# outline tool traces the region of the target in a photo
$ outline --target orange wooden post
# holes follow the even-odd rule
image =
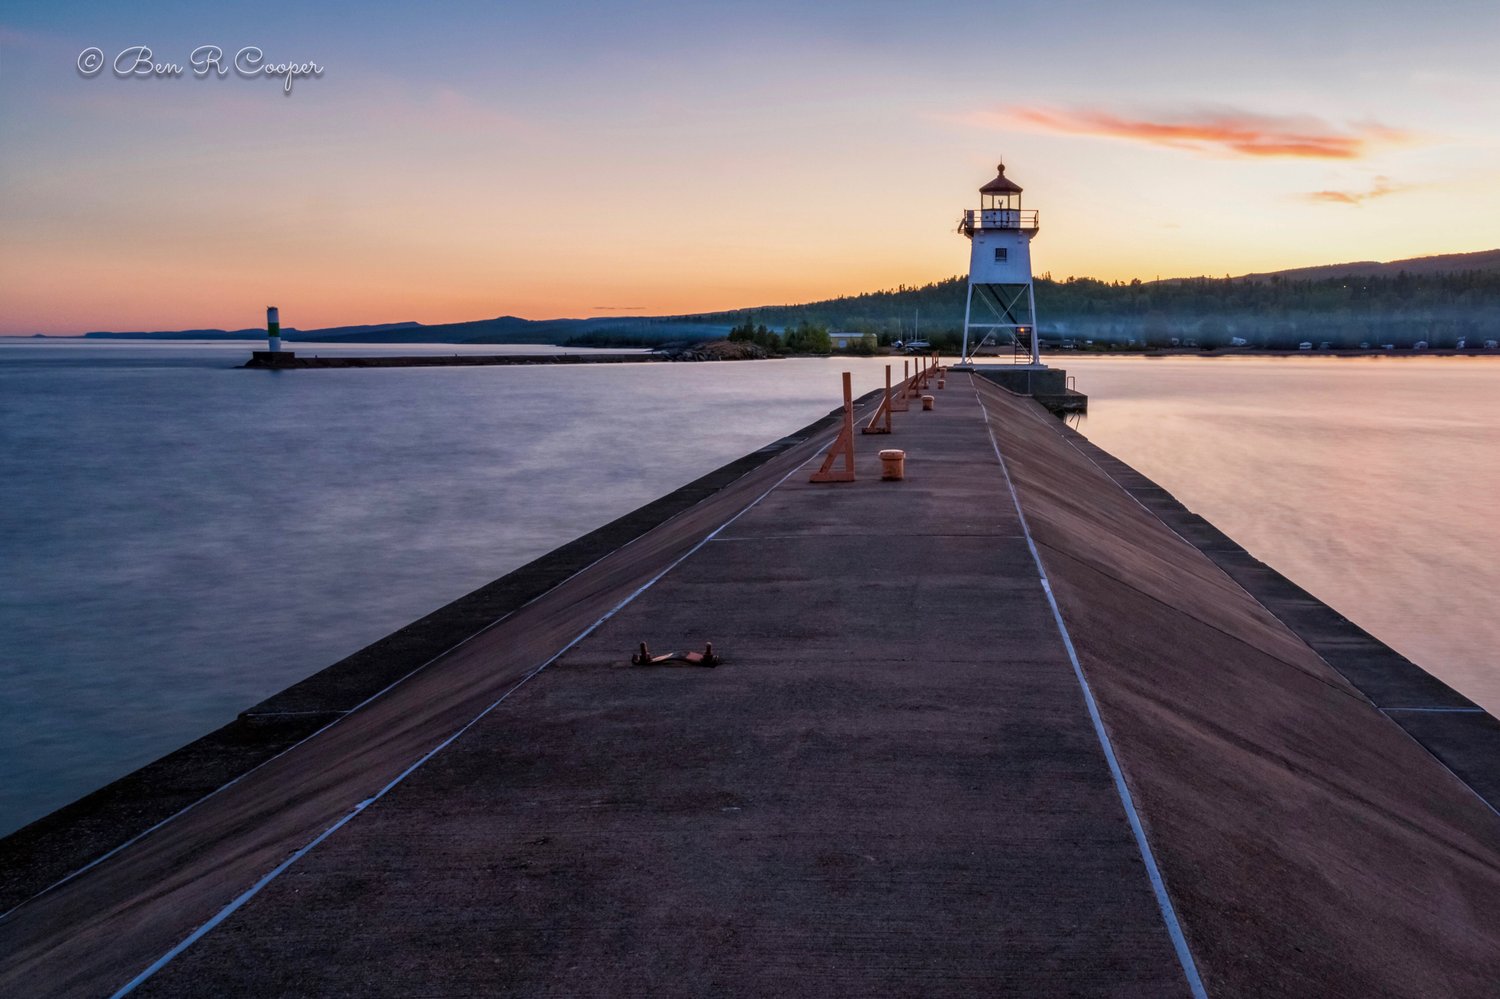
[[[903,380],[898,390],[890,398],[889,407],[892,412],[905,412],[909,410],[907,399],[907,392],[906,369],[909,363],[903,360]]]
[[[891,366],[885,365],[885,396],[880,403],[880,408],[885,411],[885,431],[887,435],[891,430]]]
[[[843,426],[830,448],[820,469],[811,476],[810,481],[815,483],[828,482],[855,482],[855,452],[853,430],[853,415],[851,373],[843,372],[844,415]],[[839,457],[843,457],[843,468],[836,471],[832,468]]]
[[[885,368],[885,392],[881,403],[867,424],[862,429],[862,433],[867,434],[883,433],[888,434],[892,432],[891,417],[892,398],[891,393],[891,365],[887,364]],[[881,423],[883,417],[883,426]]]

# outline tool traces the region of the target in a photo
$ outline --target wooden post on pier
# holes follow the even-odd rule
[[[850,372],[844,372],[842,379],[843,385],[844,411],[842,428],[831,446],[819,470],[811,476],[810,481],[815,483],[830,482],[855,482],[855,451],[853,431],[853,410],[851,376]],[[835,471],[833,467],[839,457],[843,457],[843,468]]]
[[[885,392],[881,403],[867,424],[861,430],[865,434],[892,433],[891,415],[892,409],[891,375],[891,364],[886,364],[885,369]]]
[[[907,385],[906,374],[907,362],[903,361],[903,380],[894,392],[889,393],[889,407],[892,412],[905,412],[909,410],[907,399]]]

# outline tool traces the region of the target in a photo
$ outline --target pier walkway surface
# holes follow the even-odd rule
[[[931,412],[898,413],[895,435],[858,437],[858,482],[808,483],[828,431],[784,453],[558,586],[281,755],[0,919],[0,995],[267,995],[552,995],[1483,996],[1500,980],[1500,820],[1497,813],[1212,560],[1124,489],[1090,450],[1036,404],[955,372]],[[629,666],[640,641],[662,650],[716,644],[719,668]],[[876,450],[907,450],[906,481],[880,482]]]

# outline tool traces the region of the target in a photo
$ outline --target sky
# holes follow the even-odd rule
[[[272,303],[287,326],[686,313],[805,301],[944,278],[965,271],[969,246],[954,227],[1002,158],[1041,220],[1032,256],[1037,273],[1119,279],[1224,274],[1500,248],[1500,3],[1443,2],[1080,3],[430,3],[389,11],[370,3],[11,3],[0,9],[0,334],[259,326]],[[321,74],[292,79],[234,71],[235,54],[253,45],[267,63],[316,63]],[[116,74],[116,59],[136,45],[184,72],[157,78]],[[193,74],[193,51],[217,45],[228,73]]]

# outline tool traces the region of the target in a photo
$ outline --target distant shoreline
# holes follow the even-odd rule
[[[1500,349],[1468,348],[1462,350],[1451,348],[1437,348],[1418,350],[1408,348],[1384,349],[1335,348],[1315,350],[1228,347],[1208,349],[1178,347],[1174,348],[1146,349],[1080,350],[1043,351],[1042,358],[1121,357],[1200,357],[1210,358],[1231,357],[1369,357],[1392,358],[1455,357],[1500,357]]]
[[[670,361],[668,357],[649,353],[588,355],[580,354],[520,354],[508,355],[452,354],[377,356],[300,356],[292,352],[255,351],[242,368],[275,370],[354,368],[584,364],[657,363]]]
[[[355,356],[351,355],[299,356],[293,351],[255,350],[242,368],[269,370],[465,366],[652,363],[733,361],[766,359],[766,353],[756,345],[716,341],[666,350],[633,353],[441,354]]]

